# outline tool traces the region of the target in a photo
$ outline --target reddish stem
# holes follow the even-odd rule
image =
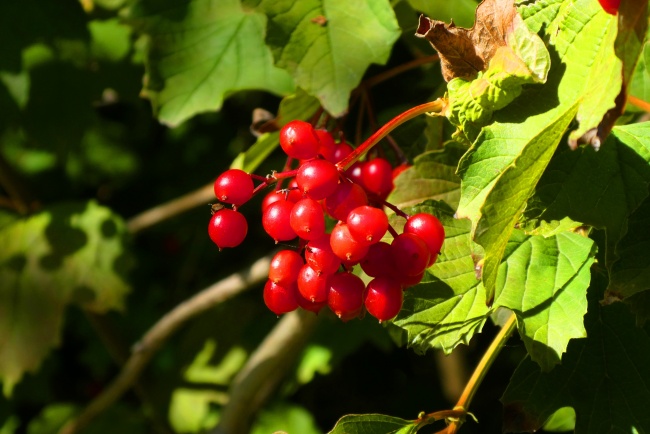
[[[395,214],[404,218],[407,219],[410,217],[407,213],[403,212],[403,211],[393,204],[384,200],[381,200],[382,205],[383,205],[392,210]]]
[[[398,115],[385,124],[367,139],[350,154],[342,160],[336,164],[337,168],[341,171],[348,169],[351,165],[359,159],[361,155],[365,153],[398,126],[411,119],[427,112],[441,112],[445,106],[445,103],[441,98],[431,102],[416,106]]]

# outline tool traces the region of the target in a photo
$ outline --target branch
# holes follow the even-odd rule
[[[194,191],[145,211],[133,217],[127,221],[127,229],[133,234],[193,208],[200,205],[204,205],[214,199],[213,182]]]
[[[293,366],[316,324],[318,317],[312,313],[299,309],[283,316],[274,328],[251,356],[245,365],[232,382],[229,393],[229,401],[222,410],[219,424],[211,434],[245,434],[249,432],[254,415],[267,400],[287,373]]]
[[[108,408],[132,387],[153,356],[168,338],[175,332],[187,321],[193,317],[264,281],[267,277],[271,256],[267,256],[258,260],[247,269],[234,274],[201,291],[191,298],[180,304],[160,319],[142,338],[133,348],[132,353],[113,382],[84,409],[76,418],[71,420],[62,427],[58,434],[70,434],[77,433],[85,427],[97,416]]]

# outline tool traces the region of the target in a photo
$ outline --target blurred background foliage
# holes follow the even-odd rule
[[[117,373],[132,344],[166,312],[204,288],[276,249],[259,224],[259,199],[244,207],[251,228],[246,242],[234,251],[219,252],[206,235],[208,203],[129,236],[125,223],[143,211],[207,185],[257,140],[250,130],[252,110],[259,107],[277,113],[281,97],[254,90],[230,94],[220,111],[198,115],[172,129],[162,125],[154,118],[149,101],[142,97],[146,41],[119,17],[126,0],[27,0],[0,2],[0,228],[0,256],[5,264],[15,264],[20,248],[27,259],[17,265],[29,271],[40,244],[54,246],[50,233],[60,234],[57,224],[81,231],[80,245],[70,247],[73,237],[65,234],[55,258],[91,273],[102,260],[115,283],[107,290],[128,292],[122,303],[102,301],[97,287],[72,288],[69,294],[58,291],[70,276],[51,280],[43,297],[54,296],[61,315],[51,317],[34,310],[26,328],[49,332],[40,344],[45,355],[10,389],[0,399],[0,434],[24,433],[39,434],[52,433],[106,387]],[[454,353],[452,364],[438,354],[419,356],[395,344],[384,328],[369,318],[344,324],[324,314],[291,374],[257,418],[251,432],[262,434],[277,430],[305,434],[328,431],[343,414],[373,412],[414,419],[419,411],[446,408],[454,401],[458,388],[495,331],[488,324],[482,338]],[[260,288],[254,288],[192,320],[158,352],[136,389],[91,424],[88,433],[200,432],[216,425],[231,379],[278,319],[263,306]],[[444,88],[437,63],[410,70],[370,90],[375,121],[357,125],[358,105],[339,124],[350,140],[366,137],[373,128],[405,109],[431,99]],[[418,12],[471,27],[476,3],[470,0],[451,2],[393,1],[402,32],[386,66],[371,65],[363,78],[369,78],[423,55],[432,55],[428,42],[413,38]],[[463,432],[492,432],[500,428],[499,397],[511,372],[525,351],[519,342],[513,342],[486,380],[472,410],[482,425],[468,423]],[[417,119],[394,133],[409,158],[438,145],[447,134],[437,120]],[[106,221],[112,222],[123,243],[112,253],[100,246],[92,258],[82,252],[107,230]],[[255,172],[264,174],[285,164],[279,152],[271,154]],[[35,307],[27,299],[21,309],[4,306],[0,313],[19,315]],[[30,216],[20,233],[6,229],[20,216]],[[35,282],[21,281],[22,288],[41,288],[44,282],[34,276]],[[5,272],[0,291],[10,292]],[[10,239],[23,241],[9,249]]]

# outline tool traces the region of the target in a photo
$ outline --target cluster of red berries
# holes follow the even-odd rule
[[[280,145],[290,160],[300,161],[297,169],[261,177],[232,168],[219,176],[214,185],[216,197],[223,203],[231,204],[233,208],[219,207],[210,220],[209,235],[220,248],[236,246],[242,242],[247,232],[247,220],[236,208],[273,182],[278,184],[275,190],[267,194],[262,203],[262,226],[276,243],[300,239],[297,250],[284,249],[275,255],[270,265],[269,278],[264,288],[264,300],[268,308],[278,315],[292,311],[300,307],[317,313],[326,305],[343,321],[357,317],[366,311],[381,321],[395,317],[402,307],[403,290],[422,281],[426,268],[435,263],[444,239],[444,228],[435,216],[424,213],[409,216],[394,208],[397,213],[407,219],[400,235],[391,227],[383,206],[393,207],[384,201],[392,190],[395,171],[387,160],[380,157],[355,163],[345,170],[337,164],[355,150],[344,142],[336,143],[329,131],[316,129],[307,122],[295,120],[284,126],[280,132]],[[372,280],[367,284],[350,270],[357,264]],[[391,244],[381,241],[388,230],[394,236]],[[329,217],[337,222],[328,234],[326,221]],[[287,188],[281,188],[284,180],[289,180]],[[254,179],[262,182],[255,188]]]

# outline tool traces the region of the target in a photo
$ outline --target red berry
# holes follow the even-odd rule
[[[369,191],[365,186],[363,179],[363,169],[366,163],[367,162],[357,161],[350,166],[345,172],[346,176],[354,183],[362,187],[365,191]]]
[[[334,274],[340,267],[341,263],[341,259],[333,253],[330,243],[330,234],[325,234],[317,239],[308,242],[305,248],[305,260],[313,269],[325,274]]]
[[[433,215],[425,213],[418,213],[409,217],[404,227],[404,232],[414,234],[424,240],[430,251],[432,256],[439,253],[445,238],[445,232],[442,223]]]
[[[274,281],[268,280],[265,285],[263,291],[263,298],[266,305],[269,309],[277,315],[290,312],[298,308],[297,293],[297,287],[296,283],[285,285],[276,284]]]
[[[321,204],[314,200],[308,197],[302,199],[295,204],[291,212],[290,221],[291,229],[301,238],[307,240],[313,240],[321,237],[325,232],[325,222],[324,213]]]
[[[317,153],[327,160],[334,163],[338,162],[334,157],[336,148],[336,144],[333,137],[327,130],[322,129],[318,129],[314,131],[319,140],[320,145]]]
[[[273,203],[263,212],[262,223],[264,229],[276,242],[281,241],[286,241],[291,240],[297,236],[291,227],[290,222],[290,218],[294,203],[287,201],[281,200]]]
[[[243,241],[247,233],[248,228],[246,219],[241,213],[227,208],[223,208],[215,213],[210,220],[208,228],[209,235],[212,240],[220,249],[228,247],[236,247]]]
[[[334,152],[333,159],[336,164],[348,155],[352,153],[354,149],[348,144],[344,142],[341,142],[336,145]]]
[[[362,169],[361,175],[363,180],[364,187],[370,192],[383,199],[387,197],[394,187],[392,173],[392,165],[385,159],[378,157],[365,163]]]
[[[405,232],[396,237],[391,244],[392,253],[395,266],[399,273],[403,275],[413,276],[422,273],[427,267],[431,256],[427,244],[415,234]]]
[[[243,204],[252,198],[254,188],[254,184],[250,175],[243,171],[238,169],[229,169],[220,175],[216,180],[214,184],[214,191],[217,198],[222,202],[238,206]]]
[[[280,145],[283,150],[289,157],[301,160],[313,159],[317,156],[320,143],[312,125],[306,122],[299,120],[293,120],[283,126],[280,132],[279,139]]]
[[[370,246],[368,252],[365,257],[361,260],[360,265],[362,269],[367,275],[372,277],[387,276],[391,276],[397,274],[395,269],[391,245],[385,242],[380,242]]]
[[[335,255],[341,259],[350,263],[357,263],[365,256],[368,251],[368,245],[361,244],[352,237],[349,231],[347,224],[337,224],[331,232],[330,240],[330,244]]]
[[[319,313],[321,309],[327,305],[327,301],[317,302],[313,302],[307,299],[301,295],[299,291],[296,292],[296,297],[299,307],[317,314]]]
[[[368,312],[373,316],[381,321],[392,319],[398,314],[401,309],[403,301],[403,291],[400,283],[395,279],[388,277],[377,277],[368,283],[365,299],[365,305]]]
[[[332,275],[329,280],[329,291],[327,301],[328,306],[341,320],[346,321],[356,317],[360,314],[364,300],[365,285],[359,277],[349,272],[343,272]]]
[[[356,208],[351,211],[347,218],[347,223],[350,233],[354,239],[362,244],[373,244],[380,241],[387,231],[389,223],[388,218],[383,210],[365,205]]]
[[[297,282],[299,293],[307,299],[313,302],[321,302],[327,300],[327,296],[329,289],[328,284],[328,280],[331,275],[320,273],[309,266],[306,263],[300,270]]]
[[[354,209],[360,206],[368,204],[368,198],[363,188],[357,184],[345,181],[340,183],[335,191],[325,199],[325,206],[328,214],[337,220],[346,221],[349,213]]]
[[[298,170],[296,181],[302,192],[314,200],[319,200],[324,199],[335,191],[339,182],[339,174],[338,170],[334,164],[326,160],[315,159],[303,163]]]
[[[608,13],[612,15],[616,15],[618,12],[620,4],[620,0],[599,0],[599,2],[602,8]]]
[[[275,202],[280,200],[287,201],[295,203],[302,198],[302,194],[297,190],[275,190],[268,193],[264,198],[262,202],[262,211],[264,212],[269,205]]]
[[[304,263],[303,258],[296,252],[292,250],[282,250],[275,254],[270,264],[268,276],[273,282],[286,285],[297,281],[299,273]]]

